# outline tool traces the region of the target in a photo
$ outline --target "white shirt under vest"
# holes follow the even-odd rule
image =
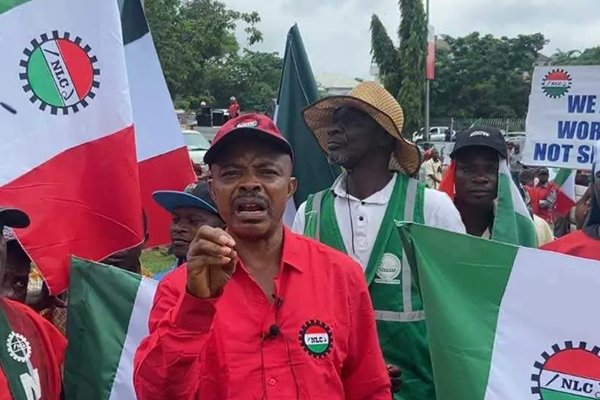
[[[346,193],[346,174],[342,173],[334,183],[332,187],[334,195],[334,206],[335,214],[345,247],[349,255],[366,269],[381,224],[388,204],[390,200],[397,177],[397,173],[384,188],[362,201]],[[465,228],[458,211],[447,194],[431,189],[425,189],[424,200],[424,221],[426,225],[460,233],[465,233]],[[306,202],[301,205],[296,214],[292,230],[299,234],[304,234]]]

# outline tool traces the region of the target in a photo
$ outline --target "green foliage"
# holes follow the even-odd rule
[[[432,106],[431,117],[444,117],[451,116],[456,118],[475,117],[487,118],[498,117],[520,117],[526,115],[529,95],[531,86],[530,77],[541,50],[548,43],[542,34],[520,35],[515,38],[503,37],[499,38],[475,32],[459,39],[443,35],[444,46],[438,46],[436,61],[436,80],[432,82],[431,102]]]
[[[583,52],[576,50],[565,52],[558,50],[557,53],[550,57],[547,64],[554,65],[600,65],[600,46],[599,46],[584,50]]]
[[[261,31],[257,27],[261,20],[257,12],[243,13],[229,9],[219,0],[145,0],[145,10],[169,90],[177,108],[196,109],[203,100],[217,109],[227,107],[231,96],[237,97],[243,110],[264,110],[269,100],[276,95],[282,61],[276,53],[264,53],[241,50],[235,36],[235,29],[240,24],[245,25],[246,45],[250,46],[261,41],[263,37]]]
[[[396,47],[379,18],[374,14],[371,23],[371,36],[373,60],[378,64],[382,81],[387,90],[395,96],[404,109],[405,117],[404,133],[408,134],[421,126],[423,122],[424,104],[426,40],[427,36],[426,18],[421,0],[400,0],[399,5],[401,13],[401,21],[398,31],[399,47]]]
[[[380,79],[387,90],[395,96],[399,93],[401,80],[400,69],[400,56],[399,51],[395,46],[392,40],[389,36],[386,29],[377,15],[373,15],[371,23],[371,53],[375,62],[378,63]]]

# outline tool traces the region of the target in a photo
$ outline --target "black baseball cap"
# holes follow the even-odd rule
[[[5,227],[18,228],[27,228],[30,224],[30,219],[28,215],[24,212],[18,209],[14,208],[0,207],[0,225]]]
[[[184,191],[158,191],[153,193],[154,200],[164,209],[171,213],[177,208],[188,207],[202,209],[218,216],[219,216],[216,204],[215,204],[210,195],[207,181],[188,185]]]
[[[456,137],[456,141],[452,152],[450,155],[451,158],[455,158],[457,152],[465,148],[476,146],[488,147],[498,152],[503,158],[507,158],[507,145],[502,133],[499,129],[491,127],[474,127],[458,133]]]

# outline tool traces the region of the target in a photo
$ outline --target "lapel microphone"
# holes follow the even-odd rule
[[[280,335],[281,331],[276,322],[269,327],[268,332],[263,333],[263,340],[273,339]],[[281,307],[283,303],[283,298],[273,294],[272,296],[274,300],[274,304],[276,311],[277,313]]]

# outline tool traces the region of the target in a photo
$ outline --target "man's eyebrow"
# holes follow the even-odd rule
[[[220,169],[231,168],[241,168],[241,166],[239,163],[231,162],[226,162],[228,163],[221,164],[217,164],[217,165]]]

